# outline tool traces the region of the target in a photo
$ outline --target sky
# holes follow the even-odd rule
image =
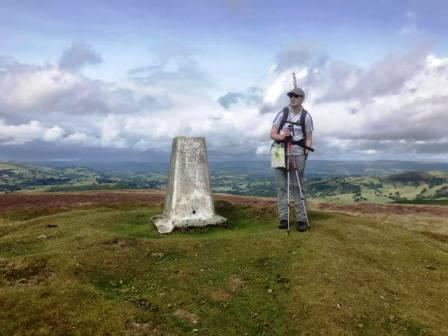
[[[269,135],[276,114],[289,104],[286,94],[292,87],[292,72],[296,73],[299,85],[307,93],[304,105],[314,122],[312,159],[343,160],[415,160],[448,162],[448,20],[448,4],[444,1],[361,1],[357,0],[297,1],[202,0],[178,1],[105,1],[50,1],[0,0],[0,160],[33,161],[166,161],[169,157],[173,138],[177,136],[200,136],[206,138],[209,160],[268,160],[271,141]]]

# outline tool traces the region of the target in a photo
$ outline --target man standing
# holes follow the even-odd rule
[[[275,142],[286,143],[292,138],[293,144],[290,152],[291,158],[295,163],[300,181],[300,185],[303,186],[303,181],[305,165],[309,150],[304,147],[312,147],[312,140],[313,122],[311,116],[302,106],[305,96],[304,91],[300,88],[296,88],[287,93],[291,103],[276,115],[270,135]],[[287,229],[288,225],[288,219],[287,168],[275,168],[275,175],[277,187],[278,213],[280,221],[278,229]],[[305,205],[305,202],[301,200],[299,187],[294,169],[289,172],[291,192],[294,199],[296,211],[296,227],[298,231],[303,232],[308,229],[307,217]],[[305,196],[302,188],[303,198]]]

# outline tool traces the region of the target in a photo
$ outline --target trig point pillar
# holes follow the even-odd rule
[[[194,226],[219,225],[226,222],[225,218],[215,214],[209,176],[205,138],[201,137],[176,137],[173,141],[166,197],[165,200],[163,217],[155,220],[154,223],[160,234],[169,233],[175,228],[182,228]]]

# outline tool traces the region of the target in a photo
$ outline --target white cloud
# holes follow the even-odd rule
[[[39,139],[42,135],[44,131],[39,122],[35,120],[33,120],[26,124],[12,125],[8,125],[2,120],[0,120],[0,143],[9,145],[12,144],[17,145],[21,145],[34,140]]]
[[[285,94],[285,87],[291,87],[291,73],[288,69],[279,74],[274,74],[272,82],[266,90],[263,101],[266,104],[272,105],[276,103],[279,99],[279,98]]]
[[[95,147],[99,146],[100,142],[96,137],[87,134],[82,132],[75,132],[62,139],[62,143],[73,145],[80,145],[88,147]]]
[[[30,146],[36,141],[66,145],[75,148],[106,148],[169,152],[172,138],[181,135],[206,137],[209,150],[226,155],[267,155],[270,145],[269,133],[275,114],[289,102],[285,93],[292,88],[291,72],[296,72],[299,82],[307,94],[305,105],[313,117],[315,126],[314,145],[317,158],[342,158],[352,155],[378,157],[395,156],[400,158],[448,156],[445,126],[448,122],[448,60],[429,53],[424,49],[399,55],[390,55],[366,68],[361,68],[350,63],[332,60],[321,53],[297,48],[290,54],[283,52],[266,81],[259,87],[240,92],[222,93],[220,102],[207,86],[209,80],[196,63],[189,63],[185,68],[174,66],[174,70],[154,69],[163,77],[158,81],[152,69],[138,70],[140,80],[131,79],[113,83],[90,79],[80,74],[50,65],[42,67],[11,62],[0,63],[0,109],[0,145],[11,144]],[[296,60],[294,55],[303,55]]]
[[[355,76],[355,83],[345,87],[340,85],[334,85],[332,61],[330,60],[319,69],[319,78],[313,78],[315,71],[308,71],[302,82],[308,97],[305,102],[305,106],[312,114],[316,128],[314,139],[317,150],[315,155],[321,158],[338,158],[356,153],[360,156],[367,155],[379,158],[391,155],[401,159],[423,158],[416,153],[426,153],[425,158],[431,157],[433,150],[445,152],[437,157],[448,157],[448,147],[444,148],[440,147],[440,140],[446,132],[445,127],[448,121],[448,59],[425,53],[424,49],[402,55],[391,55],[375,63],[370,68],[353,71],[338,72],[339,76],[336,80],[341,80],[340,75]],[[271,107],[270,111],[279,111],[285,104],[284,94],[293,86],[286,79],[294,68],[279,74],[271,86],[275,94],[270,101]]]
[[[7,124],[4,120],[0,120],[0,145],[23,145],[31,142],[37,140],[41,140],[49,142],[54,142],[62,138],[62,137],[65,132],[63,129],[58,126],[56,126],[49,128],[45,128],[40,122],[36,120],[32,120],[27,123],[15,125]]]
[[[7,112],[14,113],[15,111],[36,110],[36,112],[44,112],[38,107],[47,105],[47,102],[52,100],[60,96],[69,94],[71,89],[80,83],[80,78],[76,75],[62,71],[55,67],[45,67],[36,69],[31,68],[24,70],[14,71],[8,68],[7,75],[0,82],[0,106]]]
[[[47,141],[48,142],[54,142],[62,138],[65,132],[65,130],[58,126],[55,126],[51,128],[44,131],[43,136],[43,140]]]

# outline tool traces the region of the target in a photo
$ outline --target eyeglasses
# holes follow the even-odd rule
[[[303,96],[301,95],[291,94],[290,93],[289,98],[297,98],[302,97],[303,99]]]

